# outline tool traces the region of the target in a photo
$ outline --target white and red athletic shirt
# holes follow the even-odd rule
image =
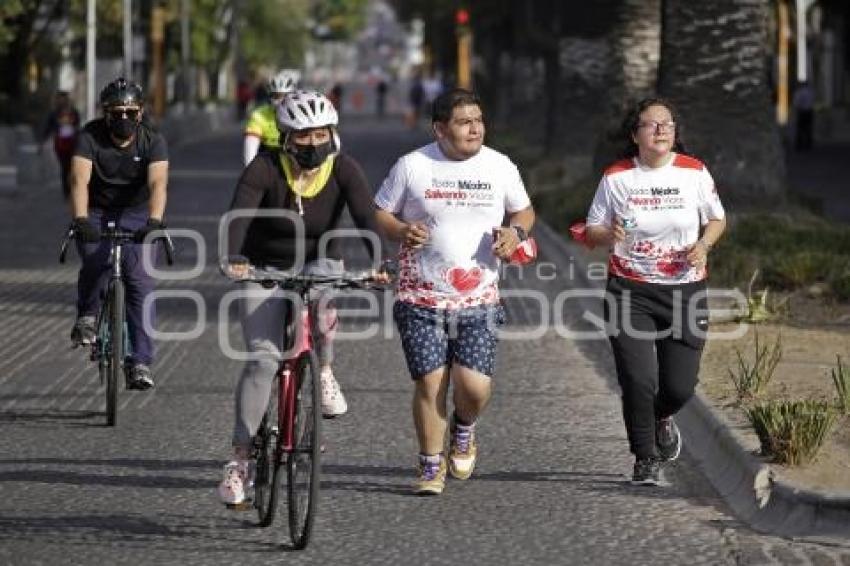
[[[658,284],[676,284],[703,280],[707,275],[705,263],[698,267],[690,265],[686,258],[688,248],[698,240],[700,227],[709,221],[723,219],[725,214],[713,180],[704,164],[696,158],[674,153],[673,158],[664,166],[657,168],[642,166],[636,158],[620,160],[612,165],[604,172],[587,217],[587,225],[611,226],[616,216],[627,219],[627,236],[625,241],[616,243],[611,250],[608,265],[609,275]]]
[[[392,213],[405,222],[426,222],[430,232],[430,240],[417,251],[402,245],[399,255],[399,277],[396,296],[401,301],[434,308],[455,309],[499,302],[498,275],[499,261],[492,250],[494,228],[501,226],[505,213],[517,212],[531,205],[517,167],[506,156],[485,146],[473,157],[460,161],[447,159],[435,141],[400,158],[389,173],[375,197],[375,202],[379,208]]]

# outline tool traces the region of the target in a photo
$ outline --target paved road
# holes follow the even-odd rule
[[[534,337],[535,312],[529,298],[510,300],[511,339],[502,343],[494,400],[480,427],[481,461],[472,482],[450,482],[443,497],[423,499],[409,495],[416,452],[409,413],[410,387],[396,336],[339,344],[337,371],[351,407],[349,415],[327,423],[322,500],[312,546],[302,553],[288,552],[283,524],[265,530],[253,527],[253,514],[227,511],[213,495],[228,448],[233,390],[239,366],[221,354],[217,330],[218,304],[230,287],[209,266],[195,280],[165,283],[162,288],[200,291],[208,317],[200,337],[190,342],[161,342],[157,367],[158,388],[148,393],[122,393],[119,427],[102,427],[102,400],[95,373],[80,352],[67,349],[67,335],[72,321],[75,267],[55,264],[55,249],[66,220],[56,186],[34,188],[14,199],[2,199],[3,239],[0,250],[0,549],[1,564],[220,564],[230,560],[294,564],[689,564],[850,564],[850,545],[795,542],[757,535],[734,519],[685,457],[670,469],[666,489],[637,489],[625,483],[630,466],[617,398],[610,385],[611,364],[604,342],[571,342],[550,331]],[[171,225],[197,229],[211,243],[201,259],[215,258],[216,218],[226,207],[239,167],[239,137],[234,130],[174,150],[169,212]],[[422,141],[421,134],[404,131],[392,123],[354,122],[344,132],[345,145],[362,161],[374,183],[378,183],[394,158]],[[568,258],[553,249],[544,249],[544,258],[557,264],[557,280],[512,272],[505,286],[551,297],[568,284]],[[161,303],[161,331],[189,331],[194,324],[192,303],[172,298]],[[189,241],[181,242],[181,267],[189,268],[199,254]],[[564,318],[576,322],[580,313],[568,304]]]

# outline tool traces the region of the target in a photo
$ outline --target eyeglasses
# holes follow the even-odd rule
[[[676,123],[673,121],[661,122],[653,121],[642,122],[638,123],[638,128],[643,129],[648,129],[654,132],[671,132],[675,131],[676,127]]]
[[[120,119],[125,117],[134,121],[138,116],[141,110],[133,108],[114,108],[109,110],[108,109],[108,114],[114,119]]]

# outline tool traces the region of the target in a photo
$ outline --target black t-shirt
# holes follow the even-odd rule
[[[362,230],[375,230],[373,196],[363,170],[355,160],[346,154],[339,154],[335,159],[332,173],[324,188],[314,198],[302,198],[304,230],[304,261],[317,259],[319,240],[324,233],[337,227],[343,211],[346,205],[356,226]],[[230,254],[246,256],[254,265],[268,265],[288,270],[294,266],[297,248],[295,224],[288,218],[242,217],[229,223],[228,248]],[[230,208],[232,210],[283,209],[297,212],[296,198],[285,177],[280,161],[280,152],[261,152],[245,169],[238,183]],[[328,246],[327,257],[339,258],[339,238],[332,238]],[[368,240],[363,239],[372,258],[375,253]]]
[[[77,143],[75,155],[92,161],[92,173],[89,185],[89,202],[91,207],[110,209],[118,209],[138,206],[148,201],[150,197],[150,190],[148,184],[148,167],[151,163],[168,160],[165,138],[143,121],[139,126],[134,139],[128,146],[122,148],[115,145],[109,135],[105,119],[101,118],[87,123]]]

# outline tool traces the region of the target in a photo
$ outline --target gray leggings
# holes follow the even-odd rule
[[[286,313],[290,303],[278,288],[264,289],[259,283],[244,283],[244,289],[253,295],[239,298],[239,306],[244,339],[248,352],[255,354],[257,359],[246,362],[237,385],[235,404],[235,422],[232,441],[233,446],[246,448],[250,446],[268,404],[272,383],[283,354],[285,331],[284,325]],[[310,305],[313,334],[317,337],[314,345],[320,364],[325,365],[330,364],[333,356],[332,341],[337,323],[336,312],[328,301],[323,313],[318,312],[318,300],[324,291],[318,291],[310,296]],[[342,261],[324,259],[309,263],[305,266],[304,273],[320,275],[341,273],[344,268]]]

